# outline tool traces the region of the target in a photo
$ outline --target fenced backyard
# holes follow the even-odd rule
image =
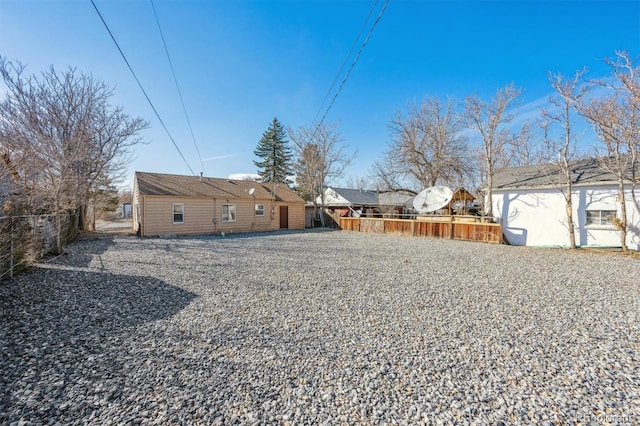
[[[392,234],[410,236],[475,241],[498,244],[503,243],[502,224],[488,222],[479,217],[473,216],[454,216],[433,215],[431,216],[422,216],[410,219],[401,219],[393,217],[373,218],[355,218],[349,217],[335,219],[341,229],[345,230],[372,233]]]
[[[636,259],[565,250],[536,249],[495,244],[479,245],[452,240],[325,230],[315,230],[163,239],[111,234],[87,235],[66,247],[67,254],[36,265],[0,287],[0,423],[125,424],[137,422],[152,424],[637,424],[640,402],[638,391],[640,263]]]
[[[15,272],[37,261],[47,254],[54,252],[57,246],[58,230],[58,222],[53,214],[41,215],[16,216],[0,218],[0,279],[12,278]],[[76,238],[78,231],[77,215],[65,214],[60,217],[60,238],[63,247]]]

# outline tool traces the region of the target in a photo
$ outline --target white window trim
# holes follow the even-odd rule
[[[585,210],[585,226],[590,229],[613,230],[617,229],[613,223],[609,224],[605,224],[601,223],[602,221],[602,212],[613,212],[616,219],[617,217],[617,211],[612,209],[611,210],[597,209],[591,210]],[[600,223],[586,223],[588,220],[588,216],[589,212],[599,212],[599,219],[598,217]]]
[[[185,222],[185,210],[184,203],[172,203],[172,224],[184,224]],[[175,221],[175,214],[176,216],[175,210],[175,206],[182,206],[182,221],[179,222]]]
[[[265,216],[265,205],[260,203],[261,204],[255,204],[254,210],[255,216],[257,216],[261,217]],[[260,210],[259,211],[258,206],[262,206],[262,209]]]
[[[222,222],[236,222],[237,220],[237,209],[236,204],[230,203],[224,203],[226,204],[222,204],[222,213],[221,218],[222,216]],[[235,214],[233,219],[230,218],[231,215],[229,213],[227,219],[225,219],[224,212],[225,206],[233,206],[233,209]]]

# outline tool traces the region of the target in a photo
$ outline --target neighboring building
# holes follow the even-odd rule
[[[374,190],[339,188],[327,187],[324,193],[324,206],[333,213],[341,217],[364,215],[373,214],[378,205],[378,193]],[[320,205],[321,203],[320,196],[316,201]]]
[[[163,234],[183,235],[269,231],[281,229],[304,229],[304,201],[284,184],[275,185],[244,180],[236,180],[217,178],[136,172],[134,178],[133,201],[133,228],[140,236],[155,236]]]
[[[533,246],[569,246],[569,232],[566,225],[566,204],[562,191],[564,187],[561,172],[555,164],[538,165],[509,168],[498,170],[494,176],[493,191],[493,212],[495,219],[502,222],[504,235],[510,244]],[[620,247],[620,233],[615,226],[615,219],[622,217],[621,204],[618,199],[618,185],[615,176],[601,169],[596,159],[589,159],[574,162],[571,175],[573,180],[572,200],[576,242],[580,246],[609,247]],[[626,243],[630,249],[640,250],[640,215],[634,206],[629,185],[625,193],[629,230]]]
[[[410,190],[401,189],[397,190],[392,190],[380,191],[378,195],[379,208],[383,213],[399,215],[414,214],[414,211],[412,202],[416,195],[416,193]]]
[[[325,207],[331,212],[341,217],[358,216],[364,216],[401,215],[410,213],[411,205],[411,201],[415,195],[414,191],[404,190],[392,190],[384,191],[327,187],[325,190],[324,197]],[[319,197],[316,201],[319,205],[321,201]]]
[[[128,218],[132,216],[132,203],[130,202],[125,202],[121,204],[117,210],[117,212],[119,216],[124,218]]]

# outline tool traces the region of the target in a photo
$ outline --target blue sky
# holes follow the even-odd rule
[[[359,152],[343,178],[367,176],[372,163],[384,154],[389,136],[387,124],[394,112],[429,95],[460,100],[473,93],[489,99],[497,89],[511,82],[524,90],[521,100],[523,111],[539,105],[552,93],[546,75],[548,70],[569,75],[586,65],[594,78],[610,74],[603,58],[613,56],[616,50],[626,50],[633,56],[640,55],[640,1],[411,1],[391,0],[326,120],[337,123],[348,150]],[[202,158],[217,158],[203,162],[206,176],[225,177],[235,173],[256,173],[253,150],[274,116],[286,126],[310,126],[318,113],[323,116],[322,101],[375,1],[291,1],[153,0],[156,9]],[[134,171],[190,174],[138,87],[89,0],[0,0],[0,55],[25,63],[31,73],[39,73],[52,64],[59,70],[72,66],[116,87],[112,103],[123,106],[128,115],[142,117],[152,124],[142,135],[148,143],[138,147],[128,175],[130,183]],[[149,0],[94,0],[149,96],[194,172],[203,171],[184,116]],[[367,29],[385,1],[379,0]]]

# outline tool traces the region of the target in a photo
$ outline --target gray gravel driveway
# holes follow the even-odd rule
[[[640,423],[640,260],[587,253],[336,231],[305,231],[219,237],[142,239],[122,234],[83,239],[69,246],[68,254],[44,263],[0,286],[0,424],[618,424]]]

